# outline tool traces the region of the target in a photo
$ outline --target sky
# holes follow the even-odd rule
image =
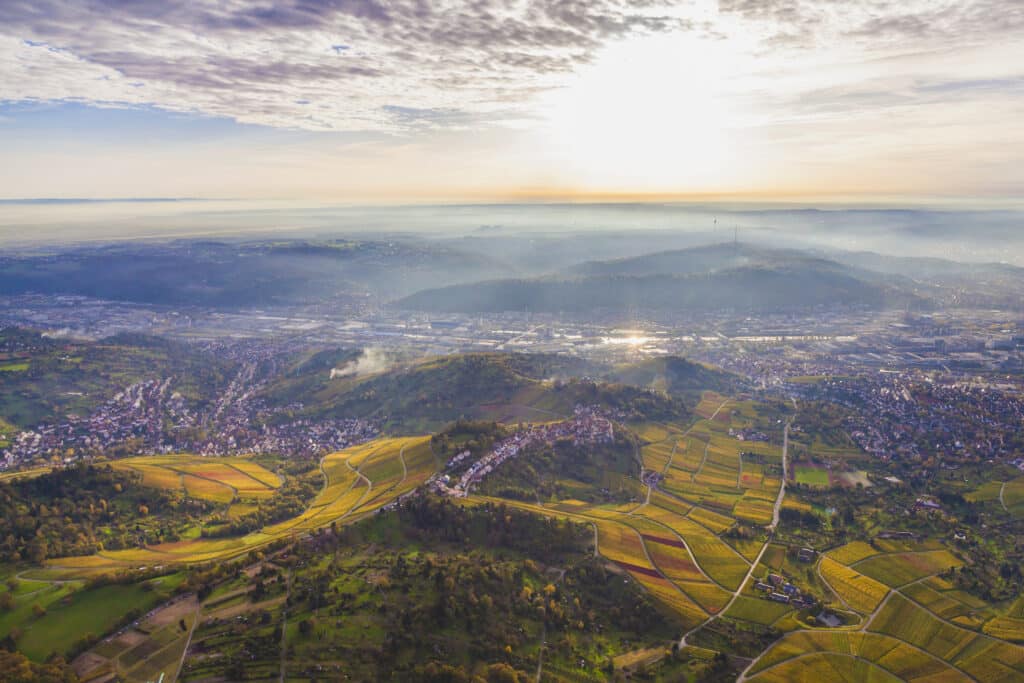
[[[1024,0],[730,0],[671,3],[652,0],[293,0],[288,2],[88,0],[3,0],[0,4],[0,197],[171,197],[378,202],[500,201],[561,199],[726,198],[857,201],[963,199],[992,205],[1024,196]]]

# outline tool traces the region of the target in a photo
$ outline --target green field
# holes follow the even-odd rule
[[[827,487],[830,483],[830,478],[828,470],[820,467],[797,465],[794,469],[794,473],[796,483],[812,486]]]
[[[740,596],[736,600],[724,614],[725,616],[764,625],[770,625],[787,613],[794,610],[789,604],[780,603],[765,599]]]
[[[6,363],[0,364],[0,372],[22,372],[27,371],[30,366],[29,362],[16,362],[12,363]]]
[[[130,610],[137,609],[144,613],[166,598],[166,593],[144,588],[142,584],[112,585],[74,593],[66,603],[52,604],[44,616],[30,621],[22,627],[23,635],[18,641],[18,648],[33,660],[42,661],[52,653],[64,653],[76,642],[88,634],[101,635],[112,629]]]
[[[889,586],[895,587],[904,585],[925,577],[934,575],[954,567],[961,566],[962,562],[946,550],[935,550],[881,555],[861,560],[853,565],[854,569]]]

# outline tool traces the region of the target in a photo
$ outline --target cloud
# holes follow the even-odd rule
[[[852,2],[845,0],[721,0],[719,4],[722,14],[731,14],[761,25],[771,43],[816,47],[838,44],[849,47],[851,40],[870,51],[891,47],[893,41],[904,41],[901,47],[908,47],[907,41],[945,41],[949,48],[1013,36],[1024,27],[1024,4],[1018,0],[962,0],[954,2],[946,0],[863,0]]]
[[[383,372],[395,363],[383,350],[371,347],[363,348],[358,357],[354,360],[349,361],[339,368],[331,368],[329,375],[330,379],[349,377],[361,377],[371,374]]]
[[[799,141],[799,152],[825,143],[841,124],[844,139],[867,151],[890,142],[895,131],[905,140],[957,141],[957,152],[975,143],[966,130],[1002,130],[1020,111],[1023,56],[1018,38],[1024,30],[1024,3],[1019,0],[703,0],[695,3],[660,0],[299,0],[254,3],[237,0],[90,0],[15,0],[0,3],[0,97],[9,100],[66,100],[104,106],[136,106],[210,115],[277,128],[398,134],[399,143],[424,132],[541,127],[547,95],[570,86],[577,76],[640,36],[726,47],[675,59],[659,54],[634,75],[626,63],[620,86],[639,80],[655,84],[641,92],[701,86],[680,94],[683,114],[694,109],[687,97],[723,109],[713,122],[738,140]],[[659,119],[640,101],[625,127],[642,128],[660,120],[665,134],[680,137],[674,121]],[[793,149],[781,145],[772,158],[787,158]]]
[[[607,43],[636,35],[689,29],[687,21],[665,3],[654,0],[466,0],[429,3],[422,0],[293,0],[268,4],[183,0],[149,3],[126,0],[43,0],[0,4],[0,54],[6,67],[0,73],[0,91],[7,100],[64,99],[153,105],[168,109],[231,117],[242,122],[296,128],[393,131],[403,126],[422,127],[424,117],[399,115],[391,107],[406,107],[411,111],[460,112],[447,118],[462,124],[472,116],[482,124],[508,116],[509,102],[523,103],[533,93],[555,85]]]

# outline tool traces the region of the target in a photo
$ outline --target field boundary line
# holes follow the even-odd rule
[[[711,613],[701,605],[691,596],[687,593],[663,572],[653,560],[651,557],[642,534],[636,529],[630,526],[629,528],[634,531],[640,543],[645,555],[645,557],[651,566],[658,574],[663,579],[673,587],[698,609],[704,614],[710,616]]]
[[[698,503],[690,501],[683,497],[665,491],[661,491],[680,501],[690,504],[695,508],[699,508],[707,512],[715,514],[722,515],[722,513],[706,507]],[[683,518],[699,526],[704,529],[713,536],[721,540],[719,534],[698,520],[693,518],[687,513]],[[724,541],[721,541],[735,554],[745,563],[749,565],[750,561],[729,544]],[[673,512],[655,503],[655,507],[659,507],[665,511]],[[739,521],[734,519],[734,524]]]
[[[703,576],[710,582],[727,592],[731,592],[730,589],[708,575],[697,559],[690,547],[690,543],[680,534],[662,522],[643,516],[645,520],[663,527],[685,545],[684,547],[694,564]],[[626,524],[632,529],[639,532],[636,528]]]
[[[910,551],[880,552],[877,554],[862,558],[852,563],[845,565],[852,568],[860,564],[875,559],[895,555],[925,554],[927,553],[950,552],[944,548],[939,549]],[[901,587],[938,575],[938,573],[918,578],[901,585]]]
[[[862,620],[868,616],[855,609],[847,602],[824,576],[821,572],[821,562],[825,555],[819,555],[815,567],[815,571],[822,582],[828,589],[843,605],[846,609],[861,616]],[[861,627],[862,628],[866,625],[866,621]],[[828,558],[836,562],[833,558]]]
[[[405,444],[403,444],[399,451],[398,456],[403,469],[403,475],[401,479],[379,492],[377,496],[383,496],[401,486],[405,481],[407,477],[407,469],[404,457]],[[362,498],[357,505],[353,506],[352,510],[357,510],[365,502]],[[368,477],[366,481],[370,481]],[[362,462],[359,466],[362,467]]]
[[[959,672],[966,678],[977,683],[978,679],[959,667],[953,663],[944,659],[897,635],[875,631],[869,631],[868,627],[882,607],[886,603],[893,594],[900,593],[893,589],[880,604],[878,609],[872,615],[867,624],[863,627],[862,631],[867,634],[872,634],[879,635],[895,639],[914,649],[939,661],[951,668]],[[977,635],[979,633],[963,629],[964,630]],[[932,614],[929,610],[924,610],[930,614]],[[941,620],[937,615],[933,615],[937,618]],[[909,599],[900,594],[904,598]],[[958,626],[956,628],[963,628]]]
[[[932,653],[899,637],[879,632],[862,632],[866,636],[872,635],[895,641],[895,645],[880,656],[879,660],[883,658],[901,644],[905,645],[936,662],[950,669],[961,673],[967,678],[973,681],[978,680],[956,666]],[[801,629],[787,633],[753,659],[737,680],[741,681],[746,680],[747,672],[770,651],[777,645],[787,638],[802,633],[817,633],[828,634],[833,633],[833,629],[826,630],[822,629]],[[796,654],[786,658],[754,674],[755,677],[779,665],[797,658],[814,654],[828,653],[841,654],[830,650],[819,650],[814,652]],[[887,671],[892,672],[874,662],[875,665]],[[852,633],[860,633],[859,630]]]
[[[707,461],[709,448],[710,448],[710,438],[705,444],[705,448],[701,462],[698,467],[691,476],[691,483],[697,483],[696,479],[701,473]]]
[[[817,650],[817,651],[802,653],[787,658],[762,669],[753,675],[753,679],[774,669],[785,664],[810,657],[824,655],[846,658],[862,661],[872,667],[883,671],[897,680],[901,680],[899,676],[890,670],[883,667],[879,664],[861,656],[838,652],[831,650]],[[748,680],[746,671],[750,669],[758,659],[755,659],[741,674],[737,679],[737,683],[742,683]],[[953,667],[943,660],[935,658],[940,662],[951,669],[959,671],[956,667]],[[977,680],[972,677],[968,676],[973,681]]]
[[[174,675],[171,679],[172,683],[179,679],[184,665],[185,660],[187,657],[192,638],[195,630],[201,620],[202,614],[202,604],[197,598],[197,605],[192,626],[190,629],[182,654],[180,658]]]
[[[224,464],[231,469],[243,475],[254,482],[260,487],[265,490],[274,491],[281,487],[284,483],[282,480],[277,487],[273,487],[260,480],[229,462],[225,462]],[[275,473],[271,472],[273,474],[280,479],[280,476]]]
[[[183,476],[192,476],[198,479],[206,480],[225,487],[233,491],[235,498],[239,497],[239,492],[237,488],[220,480],[201,474],[181,470],[174,466],[167,466],[167,469],[176,472],[182,475],[183,488],[184,484]]]
[[[691,595],[685,591],[677,583],[670,579],[666,573],[657,564],[650,555],[650,551],[647,550],[647,542],[645,541],[641,532],[631,526],[638,539],[640,539],[640,547],[643,548],[643,555],[662,579],[666,580],[672,587],[678,591],[698,609],[704,613],[710,616],[711,612],[706,609]]]
[[[1021,646],[990,635],[980,630],[976,631],[951,621],[937,614],[923,604],[911,597],[905,594],[899,589],[894,588],[891,592],[899,594],[904,599],[918,607],[946,625],[953,628],[981,637],[987,641],[1007,644],[1024,650],[1024,646]],[[932,577],[923,577],[920,581]]]

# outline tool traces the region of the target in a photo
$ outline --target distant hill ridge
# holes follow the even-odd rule
[[[919,303],[917,296],[901,287],[898,278],[797,251],[771,249],[741,245],[718,245],[676,250],[623,259],[584,263],[565,272],[541,278],[496,280],[424,290],[395,302],[397,308],[443,312],[479,313],[518,310],[577,313],[608,311],[645,310],[658,312],[725,309],[762,312],[799,310],[820,307],[861,307],[875,309]]]

